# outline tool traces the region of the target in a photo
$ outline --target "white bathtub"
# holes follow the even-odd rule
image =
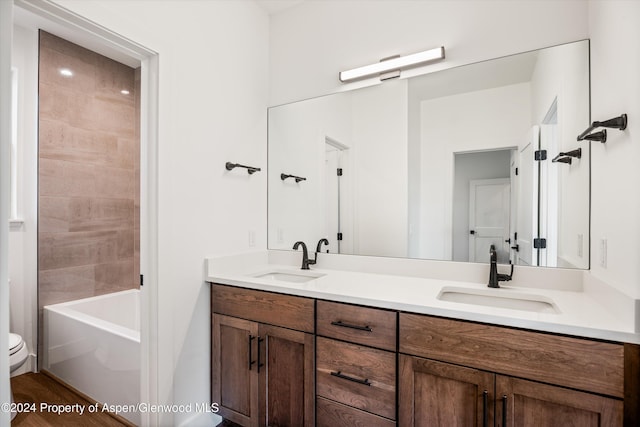
[[[138,290],[128,290],[69,302],[46,306],[43,313],[44,337],[43,368],[86,395],[98,402],[113,405],[137,405],[140,400],[140,305]],[[123,412],[119,414],[135,424],[139,424],[139,413]]]

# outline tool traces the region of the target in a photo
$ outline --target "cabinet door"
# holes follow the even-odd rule
[[[548,426],[577,427],[615,427],[622,426],[623,420],[623,401],[569,389],[498,375],[496,382],[496,427],[544,427]]]
[[[404,427],[415,426],[456,426],[465,427],[470,426],[485,427],[493,425],[494,396],[495,374],[489,372],[400,354],[399,363],[400,370],[399,385],[399,425]]]
[[[218,402],[220,410],[219,415],[229,420],[245,426],[258,426],[258,385],[257,362],[257,345],[258,327],[257,323],[218,314],[213,314],[212,339],[212,402]]]
[[[315,417],[314,350],[314,335],[269,325],[260,324],[259,331],[259,356],[258,363],[260,386],[260,425],[284,427],[313,427]]]

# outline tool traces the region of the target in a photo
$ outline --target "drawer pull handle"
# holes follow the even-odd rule
[[[361,384],[368,386],[372,386],[368,379],[363,380],[355,378],[342,374],[341,371],[337,371],[339,372],[331,372],[330,374],[333,376],[347,380]]]
[[[261,358],[261,352],[260,348],[261,348],[260,344],[266,340],[264,339],[263,339],[258,336],[257,345],[257,372],[260,373],[260,368],[264,366],[264,364],[260,362]]]
[[[256,362],[252,360],[252,342],[255,338],[254,336],[250,335],[249,334],[248,341],[248,368],[251,372],[252,368],[252,365]]]
[[[364,326],[354,325],[342,322],[343,321],[332,321],[331,324],[335,326],[343,327],[353,329],[365,331],[370,332],[372,332],[372,328],[369,326]]]
[[[502,427],[506,427],[507,425],[507,399],[508,399],[507,395],[503,395],[502,398],[502,410],[503,408],[502,415]]]
[[[483,427],[488,427],[488,391],[484,389],[483,394]]]

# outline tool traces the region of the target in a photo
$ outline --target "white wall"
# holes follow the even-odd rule
[[[158,287],[160,319],[158,358],[160,366],[159,388],[161,401],[179,404],[208,402],[210,394],[210,317],[209,286],[203,281],[204,258],[211,255],[242,252],[266,247],[266,137],[268,17],[257,4],[247,1],[115,1],[55,0],[59,4],[152,50],[159,53],[159,207],[159,283],[146,283]],[[225,171],[226,160],[261,167],[263,171],[250,176],[241,170]],[[176,413],[160,417],[161,425],[180,425],[196,414]],[[255,248],[249,246],[249,234],[255,231]],[[204,419],[195,424],[214,425],[214,420]]]
[[[407,201],[407,167],[408,157],[407,122],[408,96],[406,80],[392,82],[376,90],[360,90],[353,98],[353,131],[354,151],[353,155],[354,193],[354,254],[402,257],[407,255],[408,206]]]
[[[591,273],[597,278],[636,298],[640,298],[640,265],[638,261],[640,252],[640,193],[637,188],[640,179],[640,78],[640,1],[589,1],[589,31],[591,39],[591,112],[593,120],[606,120],[627,112],[630,123],[625,131],[608,130],[608,141],[604,144],[592,142],[591,200]],[[607,267],[600,266],[600,241],[607,238]]]
[[[540,2],[536,0],[454,1],[426,1],[388,0],[372,1],[342,0],[338,2],[308,1],[273,16],[271,20],[270,49],[270,104],[275,105],[330,93],[356,84],[342,85],[338,79],[338,72],[376,62],[383,58],[396,54],[408,54],[443,45],[446,50],[446,61],[429,66],[429,70],[441,69],[587,38],[587,4],[581,0]]]
[[[421,125],[420,204],[420,235],[419,258],[447,260],[452,260],[453,222],[453,187],[454,153],[468,152],[495,149],[506,149],[518,147],[530,126],[530,85],[526,83],[505,86],[427,100],[421,103]]]

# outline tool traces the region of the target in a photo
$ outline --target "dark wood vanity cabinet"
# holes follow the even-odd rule
[[[563,426],[637,427],[640,423],[640,346],[585,339],[459,320],[312,299],[223,285],[212,284],[212,401],[219,404],[221,416],[242,426],[330,426],[395,427],[429,426],[528,427]]]
[[[399,386],[399,425],[404,426],[424,426],[441,425],[538,427],[543,426],[623,426],[624,410],[624,345],[519,330],[482,324],[410,314],[400,314],[400,363]]]
[[[310,427],[315,425],[314,344],[314,301],[310,299],[212,284],[212,402],[218,403],[222,417],[243,426],[299,426]]]

